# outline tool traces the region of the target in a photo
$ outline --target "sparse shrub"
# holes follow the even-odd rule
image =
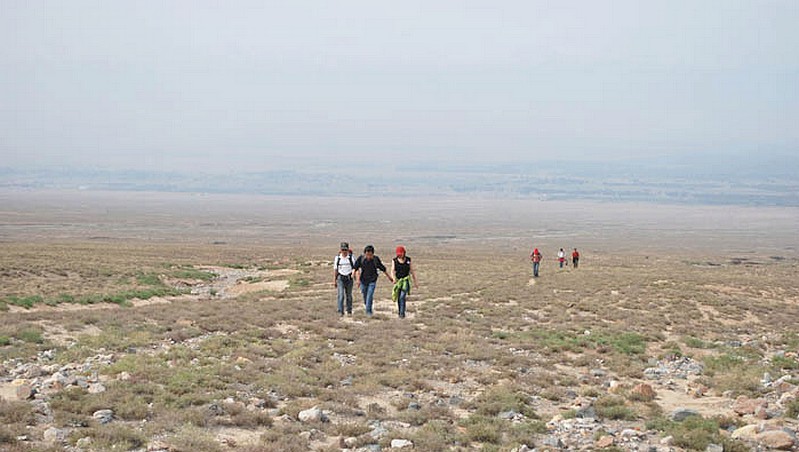
[[[603,418],[615,420],[635,420],[637,417],[635,413],[629,408],[625,406],[625,402],[623,398],[614,396],[604,396],[595,401],[594,405],[597,415]]]
[[[513,410],[530,418],[536,419],[537,415],[532,407],[527,405],[528,398],[517,388],[504,385],[491,387],[473,401],[477,414],[488,416],[494,416],[501,412]]]
[[[795,419],[799,418],[799,399],[795,399],[789,402],[788,402],[785,408],[785,416],[789,418]]]
[[[743,452],[748,451],[749,447],[720,433],[720,426],[717,420],[704,418],[700,416],[691,416],[681,422],[675,422],[662,417],[652,419],[645,424],[648,429],[657,430],[673,437],[675,446],[691,450],[704,451],[709,444],[718,444],[723,446],[724,451]]]
[[[687,346],[691,348],[702,349],[710,349],[715,348],[715,344],[708,342],[702,340],[692,336],[688,336],[683,339],[683,343]]]
[[[185,279],[195,279],[205,281],[210,281],[214,279],[217,275],[214,273],[200,270],[189,267],[185,267],[177,270],[172,271],[170,275],[174,278]]]
[[[261,436],[261,442],[264,447],[264,450],[287,452],[307,452],[309,449],[309,445],[307,441],[293,432],[281,430],[269,430]]]
[[[799,362],[796,360],[789,357],[781,356],[775,356],[770,359],[772,367],[776,370],[796,370],[799,366]]]
[[[157,274],[149,273],[143,274],[145,273],[141,273],[136,275],[136,279],[137,283],[142,285],[149,286],[162,286],[163,284],[160,278]]]
[[[458,431],[456,426],[445,421],[434,420],[420,427],[410,438],[414,445],[415,449],[420,450],[434,452],[442,452],[450,450],[453,444],[459,444],[463,442],[462,434]]]
[[[169,450],[177,452],[221,452],[223,449],[221,445],[217,443],[213,435],[207,431],[198,427],[188,426],[180,430],[174,437],[167,440],[170,446]]]
[[[19,340],[29,343],[33,343],[40,344],[44,342],[43,332],[41,330],[34,328],[25,328],[18,332],[16,336]]]
[[[476,414],[460,421],[460,425],[465,428],[467,437],[470,441],[474,441],[488,443],[497,443],[500,441],[502,428],[501,421],[495,417],[492,417]]]
[[[131,427],[114,423],[93,428],[83,429],[76,431],[73,437],[76,440],[75,436],[92,438],[92,449],[101,450],[131,450],[141,448],[147,444],[147,439],[143,433]]]
[[[290,283],[291,287],[306,287],[310,285],[310,281],[308,279],[304,278],[298,278],[297,279],[293,279]]]
[[[15,296],[11,296],[7,297],[4,301],[5,304],[16,305],[28,309],[32,308],[36,303],[42,303],[44,300],[42,296],[38,295],[31,296],[27,296],[23,297]]]
[[[0,336],[0,346],[6,346],[11,344],[11,339],[7,336]]]
[[[361,423],[351,422],[343,422],[345,423],[336,424],[335,429],[337,434],[345,438],[350,437],[357,437],[366,433],[367,433],[373,429],[369,426]]]
[[[30,404],[22,401],[7,401],[4,399],[0,398],[0,424],[7,424],[5,425],[16,424],[33,425],[35,418]]]
[[[528,444],[531,439],[536,435],[546,433],[547,431],[546,423],[540,420],[529,420],[531,421],[526,421],[516,424],[512,424],[508,430],[507,435],[507,439],[510,443],[523,444]]]
[[[760,358],[758,354],[752,350],[740,349],[717,356],[706,357],[704,361],[705,367],[705,373],[709,381],[709,385],[721,391],[731,390],[737,394],[757,395],[761,390],[760,380],[763,373],[768,369],[759,364]]]

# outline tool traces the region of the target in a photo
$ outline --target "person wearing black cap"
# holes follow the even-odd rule
[[[382,271],[393,284],[394,280],[387,272],[387,269],[378,256],[374,255],[374,247],[368,244],[364,249],[364,254],[358,257],[354,264],[355,274],[355,280],[360,283],[360,289],[364,298],[366,313],[370,317],[373,313],[373,299],[378,277],[378,270]]]
[[[352,295],[354,264],[352,259],[352,255],[347,242],[340,243],[340,253],[334,258],[334,285],[337,289],[337,310],[340,316],[344,316],[345,301],[346,299],[346,312],[351,315],[353,302]]]

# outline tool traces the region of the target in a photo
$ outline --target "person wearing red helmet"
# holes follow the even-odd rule
[[[405,318],[406,312],[406,301],[411,289],[411,279],[414,286],[418,288],[418,284],[414,268],[411,262],[411,258],[407,255],[404,246],[401,245],[396,247],[396,256],[392,261],[391,274],[393,275],[395,283],[392,292],[392,297],[398,306],[398,314],[400,318]]]
[[[533,276],[538,278],[539,274],[539,269],[542,256],[538,249],[539,248],[535,248],[531,254],[530,256],[533,264]]]

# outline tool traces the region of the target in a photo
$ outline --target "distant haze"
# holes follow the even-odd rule
[[[211,2],[207,1],[7,1],[0,6],[0,168],[47,167],[207,171],[264,170],[346,162],[435,162],[484,163],[549,160],[584,160],[679,159],[699,153],[707,165],[747,155],[765,156],[779,168],[781,157],[799,152],[799,1],[586,1],[582,2],[474,1]]]

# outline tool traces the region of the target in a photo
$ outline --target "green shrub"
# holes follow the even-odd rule
[[[44,342],[43,333],[41,330],[32,328],[27,328],[22,330],[16,335],[17,339],[21,340],[28,343],[33,343],[40,344]]]
[[[499,443],[501,436],[502,427],[501,422],[498,418],[475,414],[461,421],[460,425],[466,429],[466,436],[470,441],[474,441],[488,443]]]
[[[11,339],[7,336],[0,336],[0,346],[5,346],[10,345],[11,341]]]
[[[608,396],[604,396],[598,399],[597,399],[594,405],[597,415],[603,418],[614,420],[635,420],[637,417],[634,411],[625,406],[625,401],[622,397]]]
[[[136,275],[136,280],[138,284],[149,286],[163,286],[163,283],[160,278],[157,274],[149,273],[145,274],[141,273]]]
[[[743,452],[750,450],[747,446],[720,433],[720,425],[718,419],[707,419],[700,416],[691,416],[681,422],[677,422],[661,417],[650,420],[645,424],[648,429],[660,431],[673,437],[675,446],[691,450],[704,451],[710,443],[722,445],[724,451]]]

